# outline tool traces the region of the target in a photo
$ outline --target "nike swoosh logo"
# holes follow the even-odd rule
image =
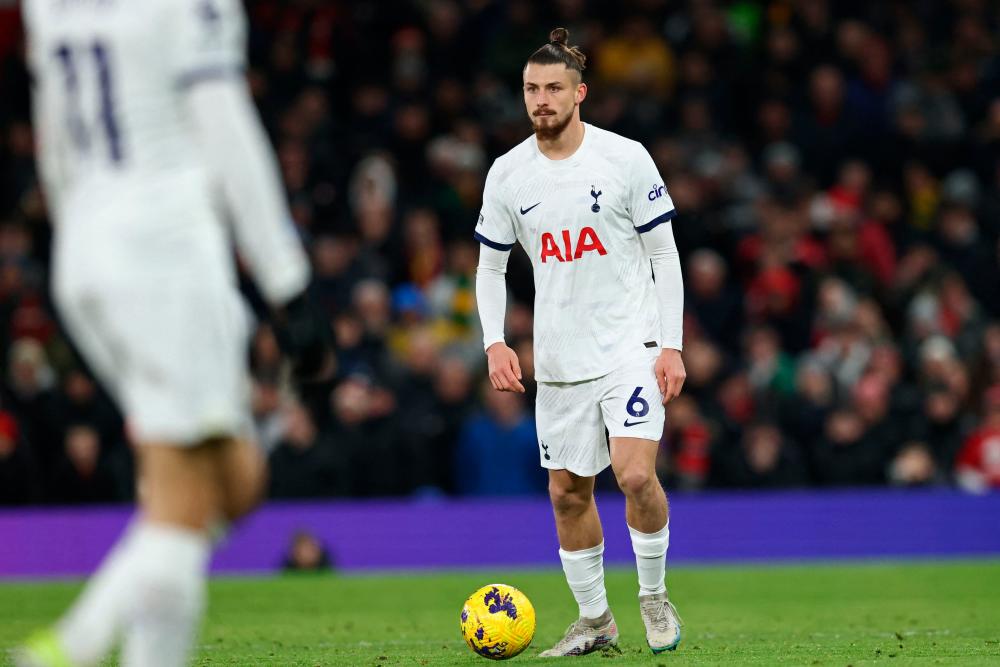
[[[541,202],[539,202],[535,204],[525,209],[526,208],[520,208],[520,214],[523,215],[527,214],[529,212],[534,208],[538,206]]]
[[[626,419],[624,423],[624,427],[629,427],[640,424],[647,423],[649,420],[630,422]]]

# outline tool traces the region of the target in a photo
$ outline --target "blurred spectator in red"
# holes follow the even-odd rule
[[[712,435],[726,442],[737,442],[742,435],[743,428],[753,421],[759,410],[770,409],[770,403],[761,404],[757,402],[745,371],[740,370],[729,375],[719,382],[717,390],[710,401],[705,402],[701,411],[706,418],[706,425],[713,431],[718,432]]]
[[[1000,385],[994,385],[984,393],[982,411],[982,422],[979,428],[970,435],[963,445],[956,460],[955,471],[955,478],[960,487],[971,492],[984,492],[990,489],[1000,489]]]
[[[812,225],[819,230],[828,232],[827,250],[835,272],[859,291],[870,292],[873,285],[887,286],[895,273],[896,253],[893,240],[880,219],[866,217],[865,210],[869,204],[872,175],[869,166],[859,159],[851,159],[841,167],[837,183],[826,192],[813,200],[811,207]]]
[[[700,489],[708,483],[711,466],[711,450],[712,440],[719,434],[713,433],[708,420],[702,415],[698,403],[690,396],[683,394],[670,402],[667,408],[667,417],[664,438],[665,447],[661,447],[658,454],[657,469],[658,475],[672,486],[683,489]]]
[[[802,321],[799,309],[801,302],[801,282],[789,268],[776,266],[762,270],[751,282],[746,292],[746,305],[749,322],[769,325],[782,333],[782,346],[798,351],[805,345],[806,327]]]
[[[0,411],[0,505],[20,505],[38,502],[42,496],[35,465],[30,452],[19,441],[19,430],[15,418],[8,412]]]

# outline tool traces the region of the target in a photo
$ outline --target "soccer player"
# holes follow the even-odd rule
[[[531,55],[523,71],[523,96],[535,134],[495,161],[488,174],[475,236],[481,243],[477,295],[491,382],[498,391],[524,392],[517,354],[504,343],[505,274],[509,251],[518,241],[532,260],[535,287],[534,348],[537,388],[536,413],[541,465],[549,470],[549,487],[565,576],[579,607],[579,617],[562,639],[541,656],[582,655],[617,642],[617,627],[607,601],[604,582],[602,530],[593,495],[595,476],[610,464],[626,497],[626,516],[638,568],[640,608],[649,645],[655,653],[676,648],[681,636],[680,621],[665,588],[665,561],[669,535],[667,499],[655,473],[655,461],[664,421],[664,405],[680,393],[686,374],[681,357],[683,296],[681,272],[671,224],[676,212],[651,157],[639,143],[580,121],[580,107],[588,92],[582,80],[585,58],[578,48],[567,46],[568,32],[560,28],[552,31],[550,41]]]
[[[275,313],[298,372],[318,367],[327,356],[323,323],[304,296],[309,278],[308,262],[284,202],[274,158],[244,82],[246,20],[240,0],[26,0],[23,6],[33,84],[33,112],[43,186],[55,226],[53,296],[70,335],[125,414],[131,439],[137,443],[141,510],[73,606],[54,628],[35,636],[14,654],[18,665],[94,665],[122,641],[122,664],[146,667],[173,667],[186,664],[202,616],[213,525],[248,513],[264,490],[263,458],[250,441],[249,377],[245,361],[250,323],[248,309],[239,294],[229,232]],[[226,206],[231,231],[217,206]]]

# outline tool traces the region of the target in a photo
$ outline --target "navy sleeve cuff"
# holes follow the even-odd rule
[[[514,244],[504,244],[495,242],[489,239],[477,232],[474,233],[474,238],[482,244],[494,249],[502,251],[509,251],[513,248]]]
[[[636,227],[636,229],[640,234],[651,230],[661,224],[669,221],[676,217],[676,210],[673,209],[655,218],[649,222],[640,226]]]

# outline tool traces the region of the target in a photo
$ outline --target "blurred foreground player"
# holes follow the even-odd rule
[[[14,656],[18,665],[93,665],[107,655],[121,639],[123,665],[175,667],[187,662],[204,608],[211,526],[246,514],[258,502],[264,483],[264,461],[250,440],[249,379],[245,359],[250,320],[238,288],[229,232],[272,308],[297,371],[307,372],[325,359],[325,331],[304,296],[309,277],[308,264],[284,203],[273,156],[244,82],[245,17],[239,0],[155,0],[147,2],[28,0],[23,5],[33,82],[33,106],[40,172],[54,224],[54,299],[71,337],[121,407],[137,447],[141,481],[141,511],[70,610],[53,629],[31,638]],[[217,208],[220,198],[226,205],[231,231]]]
[[[638,567],[640,609],[649,645],[655,653],[675,648],[681,639],[680,621],[665,588],[665,560],[669,539],[668,509],[665,494],[655,474],[655,461],[664,422],[664,404],[679,394],[686,376],[681,358],[683,297],[681,270],[670,223],[676,212],[651,157],[640,144],[580,121],[580,106],[588,91],[581,78],[586,56],[567,44],[567,30],[555,29],[548,44],[533,53],[523,71],[523,94],[535,134],[495,161],[487,177],[475,237],[482,243],[476,290],[492,384],[499,391],[524,392],[517,354],[504,343],[505,273],[510,249],[519,241],[532,261],[535,285],[534,348],[537,390],[536,413],[541,465],[549,470],[549,485],[564,571],[581,613],[556,645],[541,656],[582,655],[617,642],[618,631],[607,601],[604,582],[602,530],[593,495],[595,476],[610,464],[626,497],[626,516]]]

